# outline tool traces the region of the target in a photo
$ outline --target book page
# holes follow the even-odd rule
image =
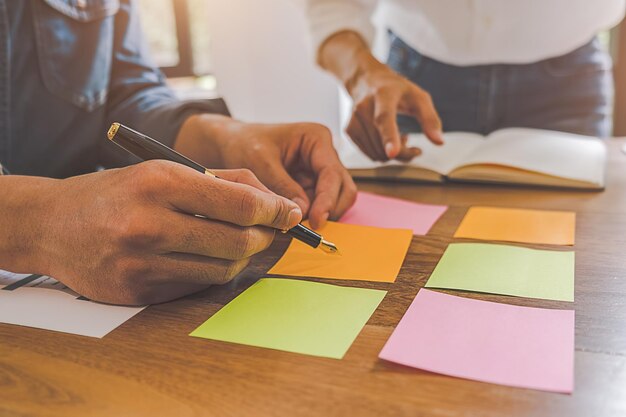
[[[600,185],[604,184],[604,177],[606,161],[606,147],[602,140],[590,137],[560,132],[523,128],[510,128],[495,132],[488,136],[483,145],[477,148],[467,156],[462,165],[466,166],[483,164],[500,165],[541,173],[547,175],[586,182]]]
[[[339,152],[341,160],[347,169],[372,169],[380,167],[404,165],[427,169],[445,176],[456,167],[477,147],[486,140],[482,135],[464,132],[449,132],[443,134],[444,140],[444,145],[438,146],[429,141],[423,134],[409,134],[408,146],[420,147],[422,154],[408,163],[393,160],[383,163],[370,160],[365,154],[361,152],[355,144],[348,140],[343,143]]]

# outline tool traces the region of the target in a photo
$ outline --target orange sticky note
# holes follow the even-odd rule
[[[336,244],[341,254],[328,254],[318,249],[314,249],[294,239],[283,256],[268,273],[280,275],[315,277],[320,278],[388,282],[394,282],[398,274],[411,242],[413,233],[410,229],[387,229],[375,227],[328,222],[326,226],[317,231],[327,240]]]
[[[453,237],[464,238],[543,244],[566,245],[573,245],[575,241],[575,212],[534,210],[487,207],[471,207]]]

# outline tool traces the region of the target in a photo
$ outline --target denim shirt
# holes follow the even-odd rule
[[[165,84],[163,75],[150,60],[141,31],[137,6],[133,0],[0,0],[0,163],[14,174],[65,177],[93,171],[98,167],[122,166],[136,161],[105,139],[107,128],[114,121],[122,122],[171,146],[184,119],[197,112],[228,113],[223,102],[210,100],[181,102]]]

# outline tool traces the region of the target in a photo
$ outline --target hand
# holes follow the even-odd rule
[[[275,229],[287,230],[301,222],[301,211],[295,203],[269,192],[249,170],[219,171],[220,179],[209,177],[178,164],[162,161],[150,161],[126,168],[91,174],[59,181],[48,187],[45,192],[48,214],[41,238],[41,252],[46,260],[38,269],[58,279],[79,293],[95,301],[119,304],[141,305],[166,301],[205,288],[211,284],[221,284],[230,280],[246,267],[251,256],[267,248],[273,240]]]
[[[407,136],[400,134],[397,123],[397,117],[398,113],[415,117],[420,124],[425,135],[435,144],[442,144],[441,127],[441,122],[429,94],[422,89],[383,65],[364,74],[349,91],[354,100],[353,114],[346,130],[349,135],[359,148],[373,160],[384,161],[395,158],[401,160],[408,161],[422,153],[419,148],[412,147],[406,148]]]
[[[247,168],[253,171],[262,183],[274,192],[294,201],[310,219],[311,226],[316,229],[324,225],[327,219],[337,220],[354,203],[356,196],[356,187],[348,172],[342,165],[332,144],[331,134],[327,128],[317,124],[301,123],[277,125],[247,124],[227,118],[217,119],[211,115],[204,115],[188,122],[184,125],[176,145],[177,150],[201,162],[204,155],[214,152],[219,156],[219,163],[226,168]],[[211,138],[212,149],[205,148],[202,144],[208,142],[207,138]],[[217,163],[216,159],[203,162]]]
[[[397,114],[402,114],[414,117],[420,124],[425,135],[435,144],[442,144],[441,122],[429,94],[418,86],[407,80],[373,57],[368,47],[357,33],[345,30],[332,36],[320,47],[319,56],[320,65],[332,72],[342,81],[354,101],[353,114],[346,131],[361,150],[373,160],[384,161],[394,158],[407,161],[421,153],[419,148],[406,148],[407,137],[400,134],[397,124]]]

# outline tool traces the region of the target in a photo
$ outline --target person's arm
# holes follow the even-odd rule
[[[356,186],[347,170],[343,167],[333,146],[331,133],[326,127],[313,123],[269,124],[248,124],[222,116],[202,114],[189,118],[182,127],[175,145],[176,150],[209,167],[236,168],[248,168],[271,190],[297,203],[304,215],[308,217],[313,228],[318,229],[323,226],[328,219],[337,220],[352,206],[356,198]]]
[[[0,200],[0,269],[29,273],[42,273],[47,270],[47,260],[41,247],[43,230],[50,220],[48,216],[48,208],[44,202],[43,196],[47,194],[49,187],[60,180],[36,177],[0,175],[0,190],[3,196]]]
[[[271,190],[296,202],[315,228],[321,227],[327,219],[338,219],[353,203],[356,196],[356,187],[335,153],[328,128],[306,122],[288,125],[273,125],[247,124],[216,113],[225,113],[206,107],[207,103],[197,102],[180,102],[165,84],[161,72],[151,64],[142,39],[135,2],[124,0],[116,17],[116,30],[110,98],[108,106],[110,122],[117,121],[128,125],[173,147],[178,151],[211,168],[247,168],[252,170]]]
[[[346,1],[336,0],[308,0],[308,13],[319,65],[334,75],[343,85],[354,100],[354,109],[352,118],[346,131],[359,147],[373,160],[386,160],[390,158],[409,159],[419,154],[419,149],[405,147],[406,137],[401,136],[397,125],[396,118],[398,113],[410,115],[419,121],[426,136],[436,144],[442,143],[440,121],[429,94],[418,86],[403,78],[373,56],[371,52],[371,3],[355,0]],[[338,15],[344,15],[347,22],[360,23],[341,25]],[[325,24],[326,21],[338,22],[333,25]],[[331,19],[327,15],[338,16]]]
[[[222,179],[215,179],[178,164],[164,161],[149,161],[125,168],[109,170],[61,180],[11,175],[0,176],[0,187],[3,197],[0,201],[0,268],[18,273],[33,273],[52,276],[82,295],[92,300],[110,303],[140,305],[167,301],[202,289],[212,284],[222,284],[236,276],[248,263],[251,256],[265,249],[271,244],[276,229],[285,230],[292,228],[301,220],[302,212],[295,203],[271,193],[247,170],[216,171]]]

